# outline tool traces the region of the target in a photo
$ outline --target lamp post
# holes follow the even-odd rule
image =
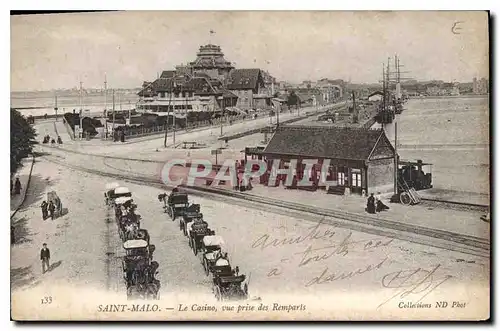
[[[83,125],[82,127],[83,121],[83,117],[82,93],[82,83],[80,80],[80,88],[79,92],[80,100],[80,112],[79,114],[80,120],[79,137],[81,141],[83,138]]]

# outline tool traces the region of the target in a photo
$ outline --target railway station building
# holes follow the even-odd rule
[[[262,183],[271,186],[278,186],[285,183],[286,176],[278,175],[276,182],[270,184],[269,179],[275,170],[271,165],[275,162],[280,162],[279,169],[286,168],[290,165],[290,160],[297,160],[297,164],[292,185],[286,187],[290,188],[309,189],[313,190],[323,189],[332,194],[362,194],[364,190],[366,194],[379,192],[384,193],[393,192],[395,178],[394,165],[395,150],[390,141],[383,130],[357,128],[300,126],[286,125],[278,128],[264,150],[260,153],[267,163],[268,170],[261,180]],[[337,184],[332,186],[321,186],[320,178],[323,161],[330,159],[330,165],[326,174],[326,179]],[[318,160],[307,175],[304,172],[303,160]],[[315,184],[308,187],[298,187],[296,182],[305,176]]]

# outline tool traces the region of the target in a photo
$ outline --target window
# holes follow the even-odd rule
[[[359,169],[352,169],[351,172],[352,183],[352,187],[361,187],[361,170]]]
[[[336,185],[340,186],[344,186],[345,184],[345,173],[341,172],[340,171],[337,175],[338,184]]]

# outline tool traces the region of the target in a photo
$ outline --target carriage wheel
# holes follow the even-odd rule
[[[403,205],[410,205],[411,203],[411,198],[407,192],[402,192],[400,195],[400,200]]]
[[[209,270],[208,261],[204,256],[203,265],[205,272],[206,276],[210,275],[209,274]]]
[[[196,256],[197,254],[198,249],[197,248],[197,244],[195,239],[193,239],[192,246],[194,255]]]

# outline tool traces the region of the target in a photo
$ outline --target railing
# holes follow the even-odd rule
[[[196,123],[189,123],[183,127],[177,125],[177,132],[182,131],[188,132],[192,130],[204,127],[216,126],[220,126],[222,121],[222,125],[226,124],[230,125],[235,123],[239,123],[245,121],[249,121],[255,118],[253,114],[247,114],[245,115],[237,115],[225,117],[220,117],[216,119],[194,122]],[[130,139],[137,138],[159,134],[166,132],[164,126],[152,126],[154,127],[149,127],[129,128],[125,129],[126,140]],[[169,125],[167,131],[172,133],[173,129],[173,125]],[[258,113],[256,118],[259,118],[268,113]],[[108,137],[108,140],[113,138],[112,137]]]

